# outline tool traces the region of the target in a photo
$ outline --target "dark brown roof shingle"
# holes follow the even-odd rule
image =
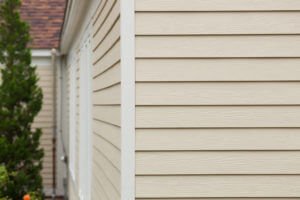
[[[64,18],[64,12],[65,8],[66,0],[22,0],[21,14],[22,18],[30,24],[31,28],[31,35],[33,40],[31,46],[32,48],[39,49],[43,49],[58,48],[60,40],[60,34]]]

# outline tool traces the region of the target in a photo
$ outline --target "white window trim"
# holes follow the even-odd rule
[[[121,168],[121,200],[135,200],[135,0],[121,0],[120,9],[121,15],[120,19],[121,23],[121,94],[121,120],[122,118],[121,125]]]

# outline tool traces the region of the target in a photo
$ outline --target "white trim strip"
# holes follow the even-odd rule
[[[121,120],[122,118],[121,127],[122,131],[121,132],[122,141],[121,148],[122,155],[121,160],[121,200],[135,200],[135,22],[135,18],[134,9],[135,7],[134,0],[121,0],[120,8],[121,32],[121,97]]]
[[[51,57],[52,55],[51,51],[52,53],[52,50],[50,49],[33,49],[31,50],[32,54],[32,57]]]
[[[71,65],[70,68],[70,84],[69,88],[70,92],[69,113],[70,118],[69,119],[69,167],[70,175],[75,185],[76,181],[75,170],[75,166],[76,160],[75,162],[76,155],[75,157],[76,143],[77,132],[76,127],[76,89],[77,85],[76,84],[76,75],[77,65]]]
[[[92,18],[98,6],[102,0],[69,0],[68,2],[65,21],[63,25],[62,34],[61,39],[60,50],[62,54],[67,54],[73,47],[71,46],[77,45],[76,41],[81,40],[82,30],[85,30],[90,22],[92,22]]]

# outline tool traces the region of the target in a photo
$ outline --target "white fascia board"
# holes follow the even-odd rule
[[[31,50],[32,56],[32,63],[34,66],[43,67],[47,67],[52,66],[52,50],[50,49],[33,49]],[[58,57],[57,62],[59,62],[59,53],[56,52],[56,56]]]
[[[80,26],[82,23],[83,16],[87,7],[90,2],[90,0],[83,1],[81,0],[69,0],[67,6],[64,23],[63,26],[61,38],[61,44],[60,49],[63,54],[67,52],[69,49],[72,43],[77,32],[76,30],[79,30]]]
[[[134,0],[121,0],[120,8],[121,32],[121,120],[122,118],[121,125],[121,175],[121,200],[135,200],[135,27]]]
[[[73,46],[77,44],[76,41],[80,40],[81,37],[80,37],[90,22],[98,5],[102,0],[69,0],[68,3],[65,15],[65,18],[62,31],[60,48],[61,54],[67,54]]]
[[[52,55],[52,50],[50,49],[33,49],[31,51],[32,53],[32,57],[51,57]]]

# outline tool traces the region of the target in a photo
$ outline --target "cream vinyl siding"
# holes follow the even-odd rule
[[[41,86],[43,93],[43,105],[41,111],[35,119],[33,126],[33,128],[41,128],[43,133],[41,140],[41,145],[44,150],[43,168],[42,172],[44,187],[48,192],[53,188],[52,183],[53,185],[53,150],[52,152],[53,146],[53,140],[52,142],[54,126],[53,115],[54,104],[53,93],[53,83],[54,79],[53,72],[53,68],[49,65],[46,66],[38,66],[36,71],[38,75],[39,79],[39,85]]]
[[[225,0],[193,0],[189,1],[177,0],[136,0],[136,153],[136,199],[143,200],[179,199],[184,200],[222,200],[227,199],[248,200],[275,200],[298,199],[300,195],[300,34],[300,2],[296,0],[234,0],[229,2]]]
[[[300,2],[297,0],[231,0],[229,4],[227,0],[189,0],[187,4],[185,0],[136,0],[136,11],[148,11],[152,12],[157,11],[167,11],[165,12],[176,11],[180,12],[189,11],[295,11],[300,10]]]
[[[69,194],[68,192],[69,198],[71,200],[79,200],[80,198],[78,196],[78,192],[77,188],[74,184],[74,182],[70,181],[69,184],[69,192],[68,190]]]
[[[121,110],[121,91],[120,86],[121,82],[120,65],[120,0],[102,0],[94,16],[92,36],[92,48],[93,54],[92,58],[93,66],[93,113],[93,156],[92,193],[92,199],[96,200],[101,199],[115,200],[120,199],[121,185],[121,175],[120,171],[121,165]]]

